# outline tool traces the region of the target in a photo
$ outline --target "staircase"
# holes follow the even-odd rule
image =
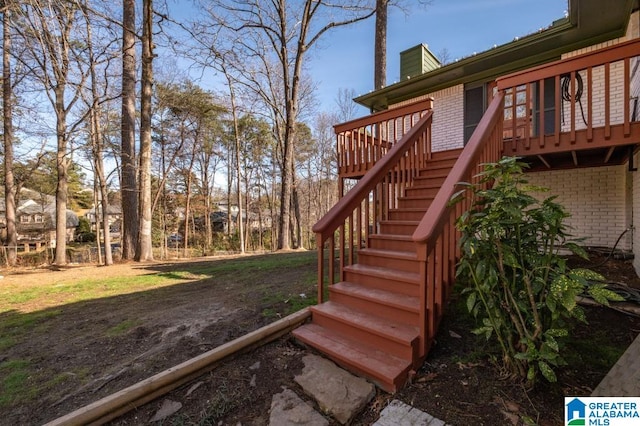
[[[378,231],[369,235],[368,244],[357,252],[357,263],[344,267],[344,280],[329,287],[329,301],[312,308],[312,322],[297,329],[293,333],[296,338],[324,353],[343,366],[374,381],[381,388],[389,392],[395,392],[419,366],[421,360],[419,347],[420,293],[420,265],[412,236],[456,160],[459,150],[450,155],[430,162],[428,168],[420,171],[413,183],[398,200],[398,207],[389,211],[388,219],[380,222]]]
[[[501,153],[504,94],[500,92],[494,98],[465,148],[449,151],[433,152],[431,144],[432,99],[336,126],[340,177],[360,179],[314,227],[318,250],[318,305],[312,308],[312,321],[293,331],[294,336],[352,372],[368,378],[385,391],[394,392],[401,388],[425,359],[433,341],[453,284],[458,253],[455,220],[462,211],[470,206],[470,199],[464,195],[454,209],[449,204],[459,182],[473,182],[485,163],[498,161]]]

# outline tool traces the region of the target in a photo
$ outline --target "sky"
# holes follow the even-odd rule
[[[567,0],[432,0],[431,5],[421,7],[415,0],[404,0],[410,11],[409,15],[396,8],[389,8],[387,43],[387,85],[399,81],[399,62],[400,52],[422,43],[427,45],[436,56],[446,48],[452,61],[471,55],[511,41],[516,37],[520,37],[550,26],[553,21],[564,17],[568,9]],[[351,26],[337,29],[326,35],[318,47],[310,52],[309,70],[318,88],[317,95],[321,110],[326,111],[336,107],[335,99],[340,88],[354,89],[357,95],[367,94],[373,89],[374,27],[374,18]],[[366,115],[367,111],[362,108],[358,115]]]

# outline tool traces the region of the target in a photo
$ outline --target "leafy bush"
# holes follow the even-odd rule
[[[562,247],[586,259],[586,252],[578,245],[576,240],[570,241],[563,220],[569,216],[565,209],[551,197],[540,202],[529,193],[546,191],[545,189],[528,185],[523,173],[524,164],[513,158],[505,157],[497,163],[486,165],[478,185],[465,184],[467,189],[457,194],[452,202],[459,201],[465,192],[471,191],[472,207],[458,219],[457,226],[461,233],[461,258],[457,270],[458,281],[466,285],[467,308],[483,324],[473,332],[497,339],[502,351],[504,369],[513,377],[527,381],[531,387],[540,375],[549,381],[556,381],[554,367],[565,364],[560,350],[562,339],[568,335],[570,318],[586,321],[583,309],[576,305],[576,297],[586,290],[597,302],[607,305],[609,300],[621,300],[618,295],[605,288],[602,276],[588,269],[570,269],[557,251]],[[481,184],[488,184],[490,189],[483,189]]]

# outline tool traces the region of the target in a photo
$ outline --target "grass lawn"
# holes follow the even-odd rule
[[[8,418],[13,424],[40,423],[68,411],[83,398],[95,399],[100,395],[117,390],[311,304],[315,304],[316,252],[287,253],[142,264],[120,264],[107,267],[80,267],[61,270],[25,270],[6,273],[0,282],[0,414],[11,413]],[[35,406],[49,404],[50,412],[39,412]]]

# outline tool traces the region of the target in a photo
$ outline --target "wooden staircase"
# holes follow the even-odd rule
[[[377,230],[368,235],[368,243],[357,251],[357,262],[343,267],[343,280],[329,287],[329,300],[312,308],[312,322],[296,329],[293,333],[299,340],[315,348],[346,368],[370,379],[385,391],[394,392],[400,388],[420,365],[422,361],[420,346],[420,264],[417,251],[417,244],[413,241],[412,236],[455,162],[460,151],[453,151],[450,155],[429,162],[428,168],[422,169],[398,199],[397,207],[389,210],[388,217],[377,224]]]
[[[461,150],[433,152],[431,141],[433,103],[430,99],[336,126],[340,179],[356,178],[360,179],[314,227],[318,250],[318,306],[312,307],[312,321],[292,332],[295,337],[318,350],[342,366],[369,379],[388,392],[394,392],[402,387],[424,360],[432,344],[455,278],[455,264],[459,252],[455,222],[460,213],[470,206],[470,197],[465,195],[454,208],[449,203],[459,182],[473,182],[486,163],[498,161],[501,152],[504,94],[499,92],[494,98],[467,145]]]

